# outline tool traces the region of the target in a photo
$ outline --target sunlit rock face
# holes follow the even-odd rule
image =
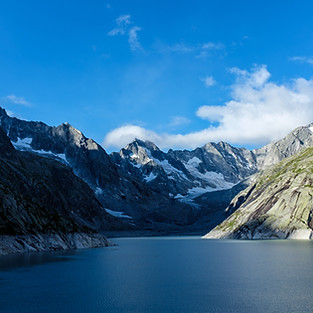
[[[312,219],[313,209],[313,147],[304,150],[295,155],[285,159],[276,165],[265,170],[257,175],[254,182],[246,189],[237,195],[233,200],[229,208],[230,209],[237,206],[238,208],[232,215],[206,235],[205,238],[219,238],[252,239],[284,238],[293,239],[311,239],[313,234],[313,223]]]

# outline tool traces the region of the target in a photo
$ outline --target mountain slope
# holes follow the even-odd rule
[[[113,153],[111,157],[114,163],[118,164],[124,171],[132,172],[135,177],[149,185],[154,190],[160,193],[187,203],[192,204],[197,196],[209,192],[230,189],[236,184],[247,177],[256,172],[256,161],[251,151],[241,148],[236,148],[222,142],[216,143],[210,143],[200,148],[190,151],[186,150],[182,151],[178,150],[177,151],[169,150],[167,154],[163,152],[151,142],[136,139],[118,153]]]
[[[257,161],[257,166],[258,170],[262,170],[277,163],[287,157],[294,155],[294,154],[307,148],[313,146],[313,123],[308,125],[299,127],[292,131],[287,136],[280,140],[274,143],[271,143],[259,149],[256,149],[252,151]]]
[[[236,185],[257,172],[275,164],[284,159],[304,149],[313,145],[313,124],[308,125],[296,128],[284,138],[274,143],[271,143],[261,148],[250,151],[246,149],[233,147],[225,142],[213,143],[209,143],[202,147],[197,148],[193,150],[170,150],[166,153],[162,151],[151,142],[137,139],[124,148],[118,153],[112,153],[110,156],[113,162],[126,172],[130,172],[135,177],[148,185],[154,190],[160,193],[190,204],[196,204],[202,208],[206,206],[202,199],[209,198],[209,193],[220,191],[221,196],[224,190],[230,190]],[[205,194],[208,197],[201,197]]]
[[[82,133],[67,123],[52,127],[40,122],[31,122],[9,117],[4,110],[0,108],[0,123],[16,149],[32,152],[48,158],[56,160],[71,168],[75,174],[86,182],[94,192],[101,204],[111,214],[119,217],[123,222],[125,230],[137,229],[158,230],[180,227],[196,221],[196,213],[192,207],[160,193],[150,188],[146,183],[139,180],[133,175],[120,169],[118,165],[113,162],[104,149],[91,139],[86,138]]]
[[[301,152],[282,161],[273,167],[267,169],[262,173],[260,173],[253,184],[235,197],[232,202],[231,207],[239,206],[236,212],[206,235],[205,238],[229,238],[242,239],[277,238],[308,239],[313,237],[313,223],[312,219],[313,213],[313,149],[312,147]]]
[[[119,221],[113,219],[103,208],[88,185],[74,175],[68,167],[57,161],[41,157],[33,153],[16,151],[4,132],[0,127],[0,237],[0,254],[11,252],[31,251],[51,249],[58,249],[99,246],[108,244],[104,238],[96,233],[97,230],[110,229],[115,226],[119,225]]]

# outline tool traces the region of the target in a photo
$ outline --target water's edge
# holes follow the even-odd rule
[[[18,254],[22,253],[46,251],[57,251],[73,249],[91,248],[104,247],[112,244],[103,236],[99,234],[93,233],[61,233],[59,234],[40,234],[22,235],[14,236],[4,235],[0,236],[0,256],[4,255],[13,254]]]

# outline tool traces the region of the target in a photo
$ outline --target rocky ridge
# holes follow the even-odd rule
[[[311,239],[313,236],[313,223],[312,219],[313,213],[313,148],[311,147],[285,159],[276,165],[265,170],[256,176],[253,183],[246,189],[237,195],[233,200],[229,208],[237,207],[237,210],[233,214],[207,234],[203,238],[221,238],[244,239],[271,239],[275,238],[290,239]]]
[[[111,157],[114,163],[119,165],[125,171],[130,172],[141,181],[146,183],[154,190],[167,196],[189,203],[193,203],[195,198],[204,193],[229,189],[247,177],[255,173],[257,169],[256,165],[256,161],[252,152],[243,148],[235,148],[224,142],[214,143],[210,143],[200,148],[190,151],[170,150],[166,153],[162,151],[156,146],[152,142],[136,139],[118,153],[112,153]]]
[[[147,184],[143,183],[130,173],[123,171],[112,161],[103,148],[91,139],[87,138],[78,130],[67,123],[54,127],[49,126],[41,122],[31,122],[9,117],[4,109],[0,108],[0,124],[16,149],[38,155],[47,159],[54,159],[71,169],[76,176],[80,178],[89,185],[103,208],[110,214],[118,218],[123,226],[124,230],[142,229],[151,230],[168,230],[190,224],[196,220],[196,213],[190,205],[178,201],[162,194],[150,188]],[[103,229],[106,230],[105,219]],[[114,230],[120,229],[120,226]]]
[[[193,150],[170,150],[165,153],[152,143],[136,139],[118,153],[107,154],[103,148],[91,139],[86,138],[82,133],[67,123],[52,127],[40,122],[29,122],[10,117],[0,107],[0,124],[4,129],[16,149],[56,160],[72,170],[74,174],[88,184],[104,210],[120,222],[112,224],[112,229],[117,230],[136,231],[141,230],[167,232],[212,229],[238,208],[232,206],[232,210],[225,210],[233,197],[247,186],[247,179],[259,171],[311,145],[313,141],[313,124],[298,128],[280,141],[252,151],[242,148],[237,148],[223,142],[211,143]],[[103,226],[100,217],[98,227],[107,230],[105,219]]]
[[[105,238],[96,232],[105,229],[111,229],[114,225],[118,227],[121,222],[109,215],[103,208],[88,185],[74,174],[68,166],[54,160],[42,157],[32,153],[16,151],[4,132],[0,127],[0,250],[0,255],[5,253],[39,250],[101,246],[109,244]]]

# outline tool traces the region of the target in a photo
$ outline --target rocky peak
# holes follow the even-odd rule
[[[152,152],[153,151],[160,151],[160,150],[153,142],[146,140],[144,141],[136,138],[132,143],[139,146],[146,148]]]
[[[145,147],[146,146],[139,145],[137,141],[135,141],[123,148],[120,152],[121,157],[125,159],[128,159],[133,162],[137,164],[144,165],[153,162],[153,159],[150,150]]]
[[[256,149],[252,151],[255,155],[257,160],[257,165],[259,170],[265,169],[265,168],[277,163],[287,157],[288,157],[313,145],[313,123],[306,126],[302,126],[297,128],[291,132],[284,138],[274,143],[271,143],[259,149]]]
[[[0,108],[0,117],[7,116],[8,116],[5,109],[1,107]]]
[[[97,150],[99,149],[99,145],[91,139],[85,137],[83,133],[68,123],[66,122],[52,129],[53,134],[61,138],[65,141],[74,145],[78,147],[83,147],[87,149],[88,150]]]
[[[11,142],[2,128],[0,126],[0,156],[5,157],[10,157],[10,159],[15,158],[15,150]]]

